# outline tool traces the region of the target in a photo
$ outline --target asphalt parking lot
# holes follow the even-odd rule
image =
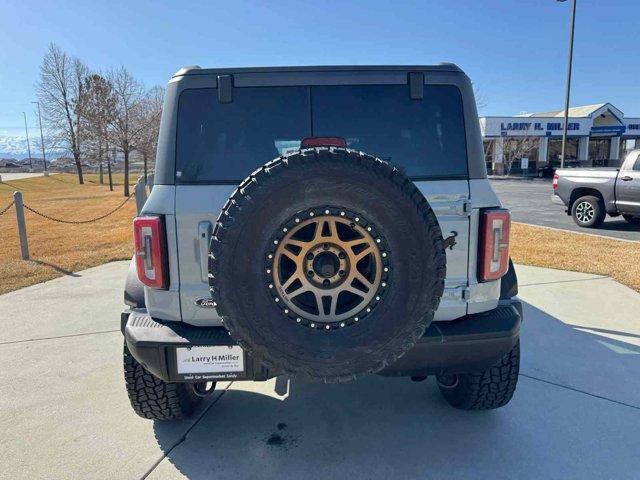
[[[533,179],[531,180],[493,180],[491,184],[505,207],[510,208],[513,221],[537,225],[564,229],[578,232],[595,234],[630,240],[640,241],[640,226],[634,226],[625,221],[622,217],[607,217],[603,225],[597,229],[585,229],[577,226],[571,217],[566,214],[563,206],[550,203],[553,192],[550,179]]]
[[[280,479],[319,478],[508,478],[537,479],[638,478],[640,463],[637,447],[640,416],[640,295],[608,278],[595,275],[518,266],[521,298],[526,302],[522,341],[521,379],[512,404],[492,412],[463,412],[452,409],[442,400],[432,379],[417,384],[404,379],[368,378],[357,383],[337,385],[303,384],[280,379],[262,383],[240,382],[222,385],[191,420],[175,423],[155,423],[137,418],[128,405],[122,375],[119,312],[122,307],[122,286],[128,262],[115,262],[0,296],[3,328],[0,332],[0,381],[4,388],[0,398],[0,447],[2,454],[1,478],[276,478]]]

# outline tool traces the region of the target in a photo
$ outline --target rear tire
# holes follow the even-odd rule
[[[145,369],[130,353],[125,342],[123,354],[124,373],[128,397],[136,414],[143,418],[157,420],[179,420],[190,416],[202,400],[202,395],[197,394],[194,385],[186,383],[168,383],[156,377]]]
[[[597,228],[604,222],[606,215],[604,204],[601,198],[594,196],[584,196],[579,198],[572,204],[571,211],[572,217],[577,225],[584,228]]]
[[[640,216],[636,216],[628,215],[624,214],[623,217],[627,222],[633,225],[640,225]]]
[[[482,410],[495,409],[506,405],[512,398],[515,391],[518,379],[520,358],[519,340],[511,351],[505,355],[499,363],[481,372],[476,373],[438,376],[437,380],[441,393],[450,405],[458,409],[467,410]]]

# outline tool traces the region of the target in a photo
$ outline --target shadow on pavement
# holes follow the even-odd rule
[[[322,385],[292,382],[284,389],[282,379],[261,383],[237,382],[211,405],[210,399],[203,416],[177,446],[167,424],[155,423],[154,433],[167,458],[151,473],[150,478],[169,478],[179,472],[188,478],[306,478],[605,478],[633,478],[640,467],[640,459],[635,448],[640,420],[640,356],[620,354],[604,345],[603,341],[630,348],[634,346],[578,330],[530,305],[525,305],[525,323],[523,327],[521,376],[514,400],[506,407],[493,411],[467,412],[453,409],[442,399],[432,378],[422,383],[372,376],[351,384]]]
[[[31,258],[30,261],[39,265],[50,268],[58,272],[68,276],[75,277],[82,277],[82,275],[54,264],[44,261]]]
[[[634,225],[626,221],[627,220],[617,218],[613,219],[608,217],[605,221],[601,226],[596,229],[585,229],[585,233],[596,233],[600,230],[612,231],[625,232],[640,232],[640,225]]]

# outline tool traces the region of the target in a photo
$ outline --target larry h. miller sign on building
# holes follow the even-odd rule
[[[547,112],[526,114],[512,117],[480,117],[480,124],[484,142],[487,167],[490,172],[496,174],[535,174],[547,165],[558,166],[560,162],[564,124],[564,111]],[[572,166],[617,166],[627,151],[640,147],[640,118],[625,118],[621,111],[609,103],[569,108],[569,120],[567,124],[567,143],[565,155],[565,164]]]

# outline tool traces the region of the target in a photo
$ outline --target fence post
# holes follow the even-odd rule
[[[19,190],[14,193],[14,198],[20,243],[21,251],[21,256],[23,260],[29,260],[29,252],[25,218],[24,213],[24,207],[23,203],[22,194]]]
[[[141,177],[136,184],[134,189],[136,200],[137,213],[140,213],[146,201],[146,187],[144,183],[144,179],[145,178]]]

